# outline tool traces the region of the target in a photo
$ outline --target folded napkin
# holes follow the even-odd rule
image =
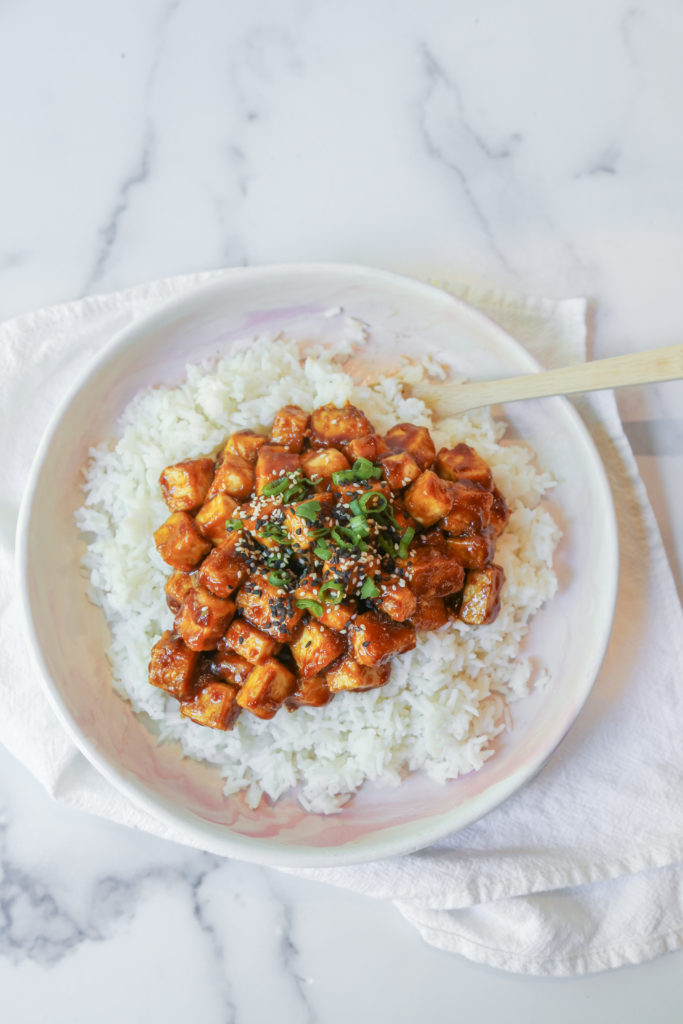
[[[303,870],[300,874],[394,902],[428,942],[479,962],[517,972],[546,975],[570,975],[636,963],[683,945],[683,747],[681,743],[683,618],[659,533],[611,394],[604,393],[576,401],[609,473],[619,520],[621,574],[614,632],[600,678],[575,726],[543,771],[520,791],[480,821],[417,854],[357,867]],[[170,830],[130,804],[92,768],[63,731],[28,669],[14,592],[13,545],[16,516],[29,464],[50,414],[74,376],[115,332],[166,300],[231,271],[163,281],[30,314],[0,326],[0,436],[13,439],[3,452],[0,515],[0,698],[0,739],[60,802],[181,842],[190,842],[181,830]],[[585,301],[577,299],[556,302],[500,294],[460,281],[444,285],[499,321],[547,367],[585,359]]]

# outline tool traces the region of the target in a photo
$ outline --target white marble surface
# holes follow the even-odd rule
[[[681,108],[683,8],[671,0],[466,2],[389,0],[122,0],[112,5],[86,0],[7,0],[0,4],[0,317],[155,277],[234,264],[318,259],[367,263],[420,274],[467,270],[473,277],[543,295],[587,294],[595,299],[594,355],[600,356],[681,341],[683,240]],[[9,1022],[232,1021],[240,1022],[453,1019],[564,1021],[642,1020],[679,1021],[683,953],[619,972],[563,982],[523,978],[490,971],[427,947],[391,906],[286,876],[188,851],[55,806],[17,763],[0,750],[0,1016]],[[622,415],[659,520],[680,590],[682,577],[683,384],[626,391],[619,396]]]

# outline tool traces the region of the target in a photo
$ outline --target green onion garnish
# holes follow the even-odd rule
[[[283,502],[288,503],[299,500],[305,496],[306,490],[303,484],[299,483],[296,483],[283,492]]]
[[[331,529],[331,537],[341,548],[351,548],[355,545],[342,535],[342,527]]]
[[[319,559],[323,561],[328,561],[332,557],[332,553],[329,547],[325,542],[321,540],[317,544],[313,550],[313,554]]]
[[[332,474],[332,480],[335,485],[352,484],[355,478],[354,475],[353,470],[349,469],[350,470],[337,471]]]
[[[381,512],[387,508],[388,504],[387,498],[381,492],[375,491],[367,491],[358,498],[357,502],[362,512],[367,514]]]
[[[310,611],[314,616],[318,617],[322,615],[324,610],[322,605],[320,602],[313,599],[305,598],[300,598],[295,602],[298,608]]]
[[[280,478],[276,479],[265,485],[262,491],[262,495],[267,496],[271,496],[278,495],[284,492],[291,484],[289,477],[285,476]]]
[[[278,588],[287,588],[292,581],[292,576],[289,572],[283,571],[274,571],[268,574],[267,580],[270,584]]]
[[[402,536],[399,545],[397,554],[399,558],[404,559],[407,557],[410,543],[411,543],[415,535],[415,530],[411,527],[407,527]]]
[[[318,597],[328,603],[335,604],[339,604],[343,599],[345,592],[344,588],[341,582],[333,580],[328,580],[318,589]]]
[[[244,525],[242,520],[238,518],[230,518],[232,519],[227,519],[225,524],[226,530],[241,530]]]
[[[286,530],[282,527],[272,523],[268,523],[257,532],[256,537],[259,533],[264,537],[272,540],[281,545],[292,545]]]
[[[356,516],[363,516],[363,511],[359,503],[358,499],[353,499],[349,504],[349,508],[352,513]]]
[[[296,514],[301,517],[312,523],[316,521],[317,517],[320,512],[322,507],[321,504],[318,500],[310,500],[297,506]]]
[[[395,547],[391,540],[383,533],[380,533],[377,537],[377,544],[385,553],[393,557],[395,554]]]
[[[360,598],[363,600],[375,598],[380,595],[380,590],[375,584],[371,577],[366,577],[360,592]]]
[[[352,532],[362,537],[367,536],[371,531],[371,529],[366,518],[362,515],[354,515],[349,521],[348,525]]]
[[[378,479],[382,476],[382,469],[373,465],[370,460],[362,457],[355,461],[352,470],[354,476],[357,480]]]

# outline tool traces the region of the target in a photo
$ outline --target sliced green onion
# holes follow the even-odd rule
[[[272,496],[280,494],[286,490],[291,484],[289,477],[285,476],[274,480],[265,485],[262,491],[262,495],[267,496]]]
[[[318,589],[318,597],[327,603],[338,604],[342,602],[345,592],[344,587],[341,582],[334,580],[328,580]]]
[[[401,529],[400,525],[397,520],[394,513],[392,506],[388,504],[385,510],[384,508],[384,513],[391,523],[397,530]]]
[[[367,491],[358,498],[357,502],[363,513],[373,513],[382,512],[387,508],[388,504],[387,498],[381,492],[375,491]]]
[[[353,542],[350,542],[342,533],[343,527],[336,527],[331,530],[331,537],[341,548],[350,548],[354,547]]]
[[[359,514],[352,517],[349,521],[348,526],[353,532],[361,537],[367,536],[371,531],[370,525],[368,524],[367,520],[364,516]]]
[[[356,516],[362,516],[363,512],[358,500],[359,499],[353,499],[349,504],[349,508],[352,513]]]
[[[353,470],[349,469],[350,470],[337,471],[332,474],[332,480],[335,485],[351,484],[355,481]]]
[[[402,536],[399,545],[397,554],[399,558],[404,559],[407,557],[410,544],[415,536],[415,530],[411,527],[407,527]]]
[[[320,502],[316,500],[310,500],[297,506],[296,514],[301,517],[312,523],[316,521],[317,517],[321,510],[322,506]]]
[[[280,588],[286,588],[292,583],[292,574],[286,571],[272,571],[267,578],[269,583],[273,586]]]
[[[332,552],[331,550],[324,540],[320,540],[316,545],[313,551],[314,555],[319,559],[323,561],[328,561],[332,556]]]
[[[325,537],[330,534],[330,527],[316,527],[318,528],[309,531],[309,534],[312,539],[317,539]]]
[[[241,530],[244,525],[242,520],[238,518],[232,518],[227,520],[225,524],[226,530]]]
[[[283,492],[283,502],[290,503],[293,501],[298,501],[306,495],[306,487],[301,483],[296,483]]]
[[[384,534],[380,533],[377,537],[377,544],[385,553],[393,557],[395,554],[395,547],[391,540]]]
[[[257,531],[257,538],[259,533],[264,537],[272,540],[281,545],[291,545],[291,542],[286,530],[282,527],[272,523],[269,523]]]
[[[322,615],[324,610],[322,605],[320,602],[313,599],[305,598],[300,598],[295,602],[298,608],[310,611],[314,616],[318,617]]]
[[[357,480],[378,479],[382,476],[382,469],[373,465],[371,461],[362,457],[355,461],[352,470],[354,476]]]
[[[371,577],[366,577],[360,592],[360,598],[363,600],[375,598],[380,595],[380,590],[375,584]]]

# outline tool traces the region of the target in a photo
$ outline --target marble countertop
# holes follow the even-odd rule
[[[681,113],[683,8],[667,2],[477,3],[304,0],[153,0],[101,5],[82,0],[28,0],[0,5],[0,122],[4,156],[0,181],[0,320],[33,308],[172,274],[239,264],[304,260],[347,261],[442,277],[453,272],[541,296],[589,295],[594,301],[592,352],[598,357],[681,341],[683,240]],[[340,1022],[350,1019],[407,1021],[464,1019],[544,1021],[641,1021],[656,1005],[658,1022],[679,1021],[683,952],[623,971],[564,981],[525,978],[488,970],[427,946],[391,905],[260,868],[224,861],[90,818],[53,803],[21,766],[0,749],[0,998],[7,1024],[143,1021]],[[622,391],[620,410],[658,519],[680,591],[683,578],[682,383]]]

